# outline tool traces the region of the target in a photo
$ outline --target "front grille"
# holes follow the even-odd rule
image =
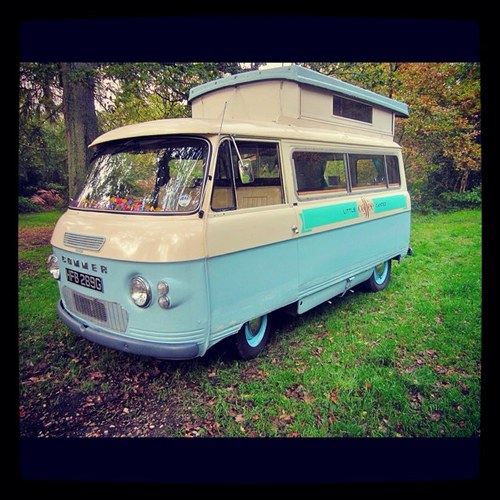
[[[105,241],[105,237],[98,236],[92,235],[84,235],[76,233],[65,232],[63,241],[66,246],[87,250],[99,251],[103,246]]]
[[[62,294],[65,306],[67,310],[82,318],[110,329],[119,332],[126,332],[128,321],[128,314],[126,310],[122,308],[120,304],[88,296],[75,291],[63,285],[62,290]]]
[[[96,299],[91,299],[79,294],[75,294],[73,295],[75,306],[77,311],[86,316],[89,316],[101,322],[107,322],[107,318],[106,309],[104,305],[100,300]]]

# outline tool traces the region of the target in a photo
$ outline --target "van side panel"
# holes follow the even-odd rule
[[[226,336],[237,332],[243,323],[251,319],[273,311],[297,300],[297,239],[290,240],[209,258],[208,263],[209,288],[211,307],[211,335],[210,344],[214,343]]]
[[[305,233],[298,241],[299,277],[299,298],[303,298],[324,288],[357,276],[361,273],[374,267],[379,263],[400,255],[405,255],[408,248],[410,220],[410,211],[333,229],[309,234]]]
[[[210,215],[207,220],[207,246],[208,254],[207,265],[211,318],[211,331],[210,344],[214,343],[226,336],[237,332],[246,321],[277,309],[297,300],[298,286],[297,263],[297,215],[293,207],[284,204],[265,207],[243,209]]]

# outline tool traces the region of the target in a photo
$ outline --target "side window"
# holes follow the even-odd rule
[[[224,140],[220,145],[218,153],[211,204],[212,210],[217,211],[240,209],[280,204],[284,202],[280,168],[278,144],[274,143],[250,141],[240,141],[236,142],[241,159],[249,163],[253,173],[254,181],[246,184],[242,183],[239,176],[238,163],[238,154],[231,140]]]
[[[352,190],[371,188],[387,188],[384,157],[385,156],[381,155],[353,154],[349,154],[349,170]]]
[[[326,152],[298,151],[294,151],[292,157],[294,165],[297,184],[297,191],[299,195],[304,194],[318,194],[330,192],[338,192],[343,193],[347,192],[347,184],[346,173],[343,154]]]
[[[226,140],[220,144],[218,152],[211,203],[211,207],[215,211],[232,210],[236,209],[236,204],[233,177],[233,167],[230,141]]]
[[[252,170],[254,181],[250,183],[244,184],[240,180],[238,168],[238,158],[237,153],[234,147],[232,149],[232,158],[234,167],[237,204],[238,209],[250,208],[263,206],[276,205],[284,202],[280,167],[278,143],[274,143],[250,141],[236,141],[237,146],[242,160],[250,161],[250,166]]]
[[[237,141],[238,149],[243,160],[250,160],[255,180],[252,184],[257,185],[271,185],[278,186],[281,184],[280,179],[279,156],[278,151],[278,145],[274,143],[261,143],[255,142]],[[233,161],[236,165],[238,159],[234,150],[233,153]],[[239,174],[237,174],[237,182],[239,179]]]
[[[397,156],[386,156],[386,161],[388,178],[388,182],[390,187],[399,187],[401,184],[399,168],[399,164]]]
[[[368,123],[373,123],[373,107],[363,103],[350,99],[337,96],[333,96],[333,115],[351,119]]]

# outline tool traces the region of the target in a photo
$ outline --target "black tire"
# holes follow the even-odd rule
[[[245,323],[240,330],[234,337],[234,349],[236,357],[243,360],[249,360],[258,356],[266,346],[271,327],[270,315],[266,314]]]
[[[391,265],[392,261],[388,260],[379,264],[374,268],[373,272],[368,280],[360,284],[360,288],[364,291],[368,292],[373,293],[380,291],[386,288],[390,280],[391,274]]]

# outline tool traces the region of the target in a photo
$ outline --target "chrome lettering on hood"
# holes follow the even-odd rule
[[[102,274],[107,274],[108,272],[107,266],[102,265],[92,264],[84,260],[67,257],[65,255],[61,255],[62,262],[70,266],[87,270],[90,270],[94,272],[98,272]]]

